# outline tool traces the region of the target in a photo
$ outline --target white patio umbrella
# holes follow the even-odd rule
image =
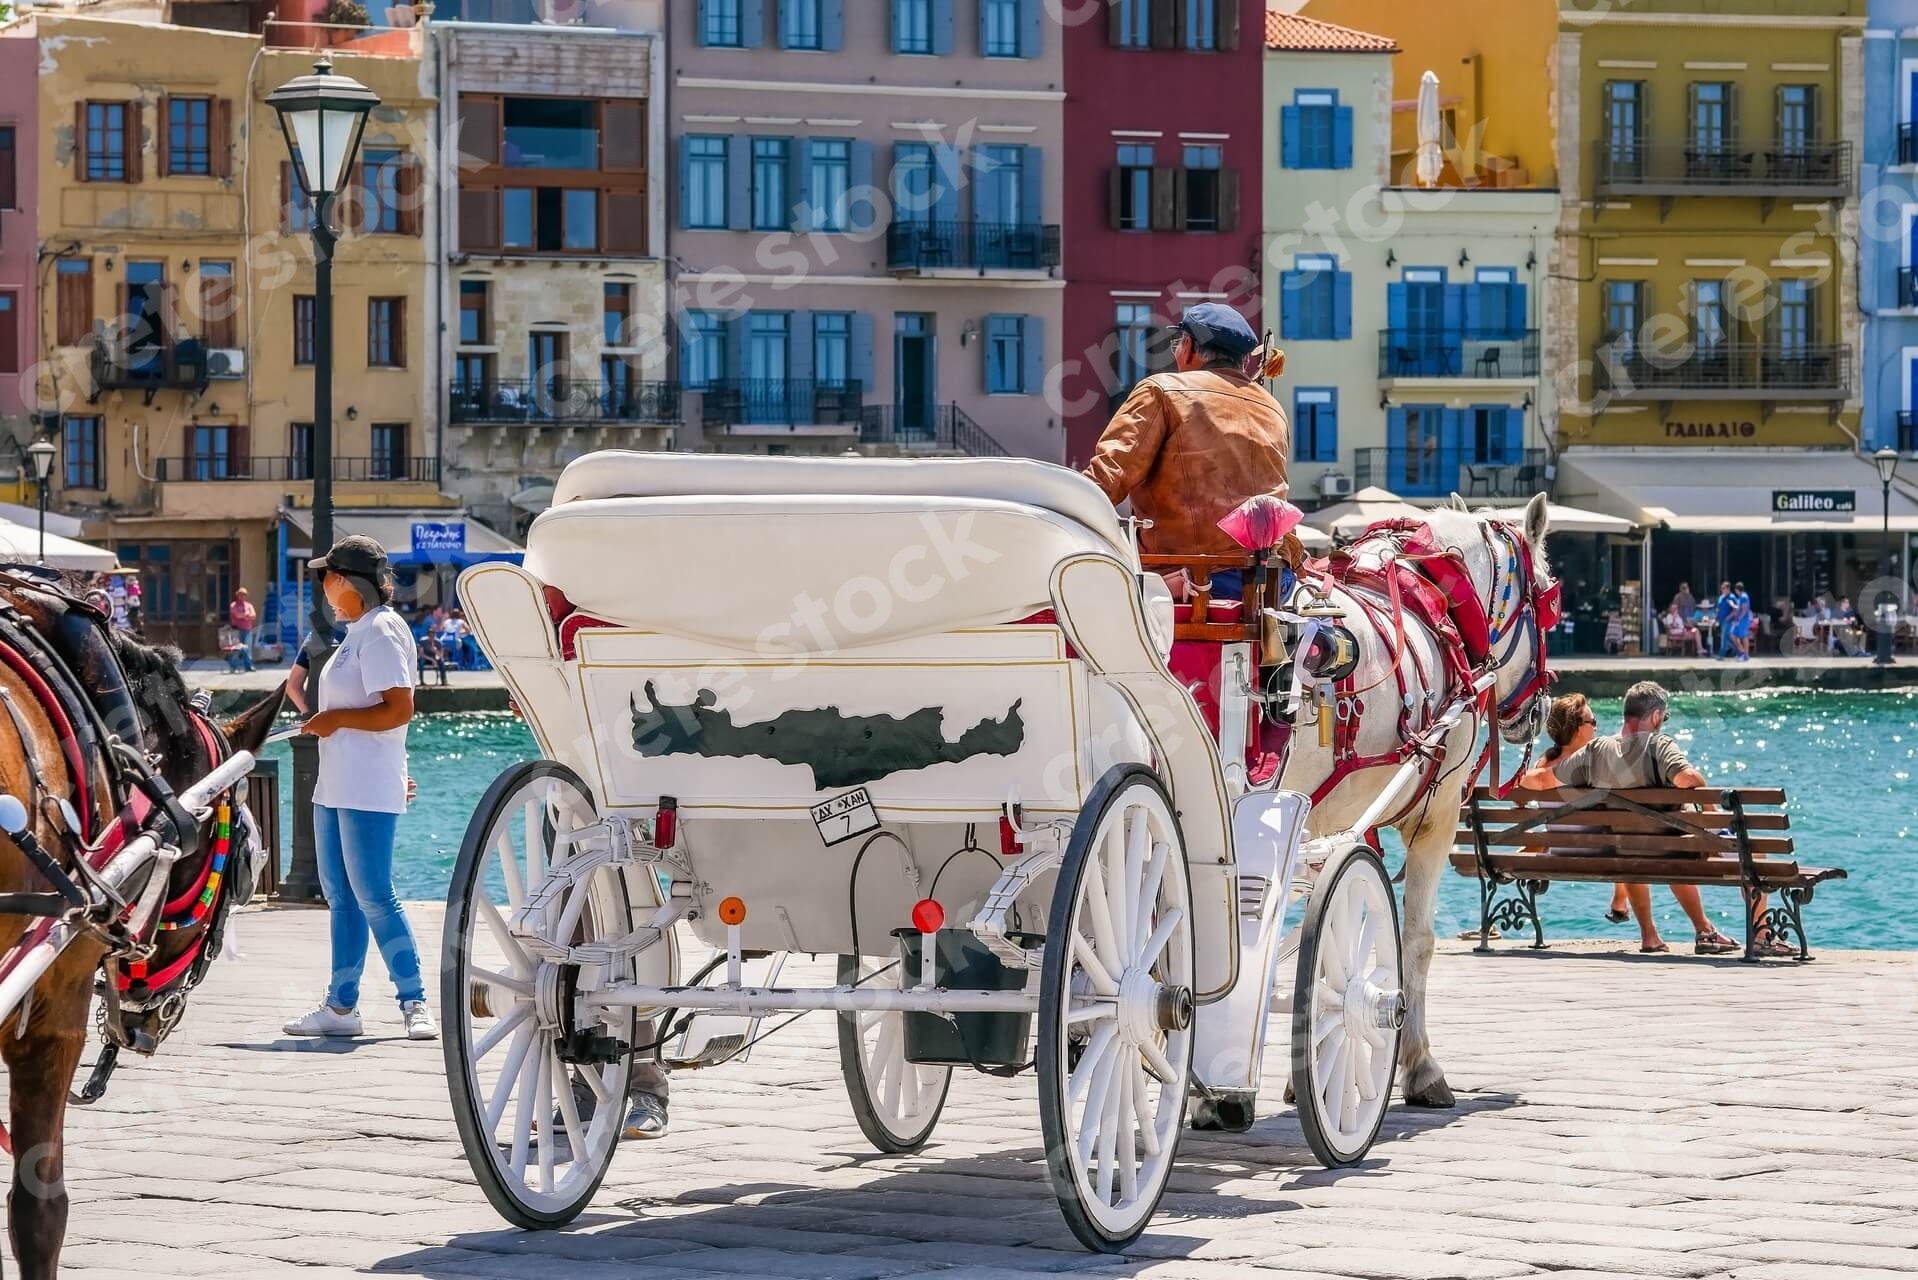
[[[117,563],[116,554],[105,549],[49,532],[45,536],[45,563],[52,568],[101,572],[113,570]],[[28,564],[36,563],[39,554],[40,542],[38,528],[0,519],[0,562]]]
[[[1440,128],[1439,82],[1435,72],[1428,70],[1422,75],[1417,103],[1417,119],[1418,141],[1416,156],[1416,175],[1419,186],[1427,188],[1436,188],[1443,169],[1444,159],[1440,144]]]
[[[1351,536],[1380,521],[1401,518],[1423,519],[1425,510],[1405,502],[1389,491],[1375,486],[1369,486],[1357,491],[1351,498],[1306,514],[1305,521],[1320,530],[1338,536]]]

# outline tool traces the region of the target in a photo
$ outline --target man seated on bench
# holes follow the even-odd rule
[[[1639,681],[1627,690],[1620,733],[1595,737],[1579,750],[1555,765],[1556,782],[1560,787],[1593,787],[1611,790],[1646,788],[1698,789],[1707,785],[1703,774],[1688,760],[1674,738],[1662,732],[1668,713],[1668,694],[1656,681]],[[1695,951],[1706,956],[1738,951],[1740,945],[1716,930],[1705,913],[1697,886],[1674,884],[1670,889],[1696,929]],[[1652,924],[1649,885],[1623,885],[1641,925],[1641,950],[1654,953],[1668,950]],[[1761,954],[1786,955],[1792,950],[1765,934],[1758,943]],[[1749,906],[1755,915],[1765,910],[1763,896]]]

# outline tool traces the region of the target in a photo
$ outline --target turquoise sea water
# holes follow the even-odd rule
[[[1733,696],[1677,696],[1669,727],[1710,781],[1786,789],[1800,863],[1848,868],[1850,879],[1821,886],[1805,917],[1813,948],[1918,949],[1918,916],[1903,905],[1918,859],[1918,691],[1878,694],[1763,693]],[[410,738],[411,768],[420,785],[419,797],[400,824],[396,874],[402,898],[443,899],[468,818],[491,779],[512,763],[535,755],[532,739],[520,722],[504,712],[426,716],[415,722]],[[1602,919],[1610,892],[1601,885],[1555,885],[1540,901],[1549,938],[1635,936],[1631,926],[1612,926]],[[1446,872],[1437,921],[1443,937],[1477,926],[1476,881]],[[1689,925],[1667,891],[1653,889],[1659,927],[1675,948],[1690,941]],[[1740,937],[1737,895],[1728,889],[1705,891],[1706,907],[1722,930]],[[1595,703],[1603,730],[1617,728],[1618,702]],[[290,796],[282,828],[291,835]],[[285,761],[284,745],[272,749]]]

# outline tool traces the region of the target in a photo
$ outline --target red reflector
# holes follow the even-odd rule
[[[943,909],[937,901],[927,897],[916,903],[911,911],[911,918],[915,928],[922,933],[934,933],[942,926],[944,919]]]
[[[661,796],[654,824],[654,846],[661,849],[671,848],[676,841],[677,808],[676,799],[668,796]]]
[[[1013,817],[1022,813],[1016,807],[1011,816],[1003,812],[999,820],[999,831],[1002,856],[1017,857],[1021,852]]]

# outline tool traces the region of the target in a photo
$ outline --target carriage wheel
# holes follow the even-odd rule
[[[595,1064],[562,1062],[558,1034],[541,1027],[534,996],[539,983],[558,982],[558,988],[632,978],[631,972],[608,974],[541,964],[509,931],[511,917],[548,876],[557,833],[597,821],[592,797],[574,772],[552,761],[515,764],[492,783],[469,823],[452,879],[443,939],[440,1000],[448,1023],[443,1047],[454,1115],[470,1166],[489,1200],[506,1219],[525,1229],[548,1229],[570,1222],[586,1206],[608,1170],[623,1122],[630,1057]],[[617,871],[606,868],[569,892],[588,898],[584,904],[564,903],[561,916],[578,914],[569,944],[619,937],[629,916],[625,886]],[[631,1009],[609,1010],[588,1031],[632,1044],[635,1018]]]
[[[904,1013],[839,1013],[838,1039],[841,1068],[856,1119],[864,1135],[880,1152],[891,1154],[918,1151],[926,1143],[943,1109],[952,1077],[952,1067],[908,1062],[905,1057]],[[838,960],[838,983],[848,985],[875,972],[879,964],[844,954]]]
[[[1306,1141],[1322,1165],[1329,1168],[1353,1165],[1365,1156],[1380,1129],[1395,1081],[1399,1035],[1404,1019],[1397,907],[1387,872],[1376,852],[1356,846],[1323,871],[1306,909],[1292,1009],[1292,1087]]]
[[[1136,1239],[1150,1220],[1169,1178],[1184,1120],[1193,1045],[1192,1012],[1194,949],[1189,878],[1181,832],[1160,781],[1137,765],[1117,767],[1103,778],[1077,821],[1054,889],[1042,971],[1037,1058],[1042,1126],[1051,1181],[1068,1224],[1081,1242],[1096,1250],[1117,1251]]]

